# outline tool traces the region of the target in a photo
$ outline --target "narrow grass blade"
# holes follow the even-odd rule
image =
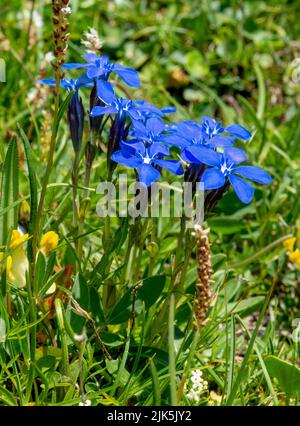
[[[152,379],[153,387],[153,404],[156,406],[160,406],[161,404],[161,393],[159,384],[159,380],[157,370],[154,363],[152,359],[150,359],[149,364],[150,362],[150,367]]]
[[[174,341],[174,328],[175,306],[175,297],[173,293],[170,298],[169,316],[168,333],[169,360],[170,387],[170,401],[172,406],[176,406],[177,404],[176,376],[176,359]]]
[[[7,245],[7,239],[10,229],[17,227],[18,215],[18,204],[15,203],[18,199],[19,175],[17,144],[15,137],[9,144],[3,166],[2,174],[1,197],[1,209],[4,210],[0,224],[1,245]]]

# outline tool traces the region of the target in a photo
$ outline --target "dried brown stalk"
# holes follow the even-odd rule
[[[212,275],[211,256],[210,245],[208,236],[209,232],[209,229],[204,229],[199,225],[195,226],[196,249],[197,271],[198,277],[198,281],[196,284],[196,289],[194,306],[196,319],[195,328],[199,328],[205,325],[206,319],[210,304],[211,296],[211,285],[212,281],[211,277]]]

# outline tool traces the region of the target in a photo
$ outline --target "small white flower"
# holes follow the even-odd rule
[[[89,28],[89,30],[85,32],[84,33],[84,38],[81,42],[86,48],[87,51],[96,53],[102,48],[103,44],[103,42],[101,41],[97,31],[93,28]]]
[[[201,395],[208,387],[208,382],[204,380],[203,379],[202,377],[203,373],[201,369],[197,368],[191,372],[191,375],[188,381],[185,383],[184,388],[186,395],[187,398],[196,403],[199,403]]]
[[[67,15],[67,14],[71,14],[72,10],[71,11],[71,7],[68,6],[61,9],[62,14]]]
[[[45,62],[49,63],[55,59],[53,52],[50,51],[46,53],[45,56]]]
[[[91,401],[89,400],[84,400],[80,402],[79,405],[80,406],[91,406]]]

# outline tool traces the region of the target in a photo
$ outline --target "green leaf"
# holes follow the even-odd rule
[[[153,394],[153,405],[156,406],[160,406],[161,404],[161,393],[159,383],[159,379],[157,370],[155,365],[152,359],[149,360],[151,373],[152,378]]]
[[[6,340],[6,323],[4,319],[0,317],[0,344],[5,342]]]
[[[99,295],[98,291],[93,287],[89,287],[89,288],[90,310],[92,314],[93,318],[97,325],[104,322],[104,317]]]
[[[0,387],[0,401],[3,401],[6,406],[16,406],[18,405],[14,395],[6,389],[4,387]]]
[[[56,362],[56,357],[52,355],[48,355],[41,357],[37,362],[37,366],[41,369],[43,373],[52,369],[54,369]]]
[[[135,315],[140,314],[142,309],[142,302],[144,302],[146,309],[149,309],[156,301],[161,295],[165,285],[166,277],[163,275],[157,275],[144,279],[142,286],[138,289],[137,294],[135,305]],[[132,310],[132,288],[128,289],[121,299],[115,306],[111,314],[110,320],[110,324],[119,324],[127,321]]]
[[[14,203],[18,200],[19,173],[18,158],[17,143],[14,137],[9,144],[3,166],[2,174],[1,197],[1,210],[8,208],[2,215],[2,220],[0,220],[0,231],[1,245],[6,245],[9,231],[17,228],[18,220],[18,207],[17,203],[13,208]]]
[[[44,284],[45,280],[46,264],[46,260],[44,254],[41,252],[39,252],[36,264],[35,281],[35,287],[36,291],[39,291],[42,287]]]
[[[109,321],[109,323],[114,325],[116,324],[120,324],[127,321],[131,312],[132,306],[132,289],[130,289],[126,291],[126,292],[120,300],[115,306],[111,314]],[[136,310],[135,311],[137,314]]]
[[[82,274],[79,273],[77,276],[73,287],[72,294],[73,297],[83,310],[89,313],[89,293],[87,284],[85,279]],[[67,318],[69,320],[71,327],[76,334],[81,334],[84,326],[86,322],[86,319],[70,309],[70,305],[69,308]]]
[[[291,364],[275,356],[271,355],[272,356],[267,356],[264,360],[269,374],[277,379],[280,387],[286,394],[288,396],[295,396],[300,397],[300,369],[294,365]]]
[[[216,217],[208,220],[208,224],[212,231],[216,232],[220,234],[227,235],[236,233],[240,231],[245,227],[241,220],[226,216],[222,216],[220,217]]]
[[[237,302],[228,303],[227,310],[227,312],[231,314],[235,313],[239,313],[242,316],[246,316],[257,310],[262,304],[264,299],[264,296],[255,296],[257,297],[253,297]],[[224,312],[222,313],[225,313],[225,309]]]
[[[138,291],[138,299],[141,299],[145,304],[146,309],[149,309],[158,299],[161,295],[163,291],[165,285],[166,279],[165,275],[156,275],[158,276],[153,276],[145,279],[142,286]]]

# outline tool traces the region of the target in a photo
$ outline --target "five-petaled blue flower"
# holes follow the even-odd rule
[[[140,140],[144,142],[148,146],[155,142],[164,142],[164,136],[163,131],[164,133],[166,127],[164,123],[161,119],[156,117],[148,118],[145,123],[141,121],[133,121],[133,130],[128,134],[132,137]]]
[[[93,87],[93,82],[85,75],[87,74],[83,74],[77,79],[62,79],[60,82],[60,86],[64,88],[69,92],[74,91],[76,94],[80,88],[83,87]],[[56,82],[54,78],[44,78],[46,79],[42,79],[36,80],[37,82],[38,83],[50,86],[56,86]]]
[[[153,166],[157,166],[165,169],[175,174],[179,175],[183,174],[183,169],[181,163],[176,160],[166,160],[162,158],[170,154],[167,147],[159,143],[154,143],[147,147],[141,142],[137,141],[127,142],[121,141],[121,150],[116,151],[112,156],[111,159],[116,162],[131,168],[136,168],[138,172],[139,180],[147,186],[149,186],[157,180],[162,174]]]
[[[259,167],[246,165],[238,166],[238,164],[246,160],[246,155],[243,151],[236,148],[227,148],[223,154],[213,151],[209,159],[206,158],[205,163],[213,167],[206,169],[203,174],[201,180],[204,184],[204,190],[214,190],[223,187],[226,183],[228,179],[238,197],[243,203],[247,204],[251,202],[254,194],[254,188],[246,181],[241,178],[242,177],[261,184],[268,184],[273,180],[266,171]]]
[[[137,111],[139,116],[137,119],[144,122],[148,120],[150,118],[156,117],[157,118],[161,118],[168,114],[176,112],[176,108],[170,106],[164,107],[160,109],[155,107],[149,102],[147,102],[143,100],[140,100],[136,101],[139,106],[139,110]]]
[[[106,106],[98,106],[94,107],[90,113],[91,117],[100,116],[106,114],[117,114],[119,118],[123,118],[129,116],[132,121],[139,120],[143,114],[152,114],[152,116],[161,116],[160,110],[156,108],[152,105],[143,101],[129,99],[119,98],[114,94],[113,88],[109,85],[103,87],[103,89],[99,97],[104,103],[105,101]]]
[[[209,117],[202,117],[202,124],[190,121],[185,121],[171,125],[167,129],[171,134],[165,137],[165,143],[175,145],[181,148],[183,160],[198,164],[202,163],[202,158],[203,154],[209,155],[210,149],[231,147],[236,138],[246,140],[250,138],[251,134],[247,129],[240,125],[234,124],[224,128],[219,122]],[[203,150],[204,147],[207,151]]]
[[[64,69],[87,68],[87,77],[90,79],[98,79],[107,80],[111,72],[116,73],[124,82],[130,86],[135,87],[140,87],[140,82],[138,72],[132,68],[126,67],[120,64],[110,62],[110,61],[107,55],[100,56],[93,53],[89,53],[84,56],[84,58],[87,63],[71,63],[65,64],[61,67]]]

